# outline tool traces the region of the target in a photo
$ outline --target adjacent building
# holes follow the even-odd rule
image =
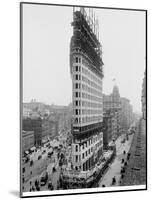
[[[26,117],[30,117],[32,113],[32,110],[26,107],[23,107],[23,116]]]
[[[105,111],[110,109],[113,110],[121,110],[121,103],[119,89],[117,85],[116,84],[113,88],[113,90],[111,94],[109,95],[105,95],[104,93],[103,98],[103,110],[105,113]]]
[[[72,24],[73,28],[73,35],[71,39],[70,48],[70,67],[72,82],[72,112],[73,110],[72,131],[73,138],[72,147],[72,162],[74,170],[79,170],[86,171],[92,168],[96,163],[99,159],[102,154],[103,146],[103,135],[102,131],[103,111],[102,86],[103,73],[102,48],[98,38],[98,31],[95,20],[94,23],[91,18],[87,16],[84,8],[80,8],[80,11],[74,8],[73,13],[73,20]]]
[[[113,115],[115,119],[114,120],[116,123],[113,125],[117,127],[112,131],[112,134],[114,130],[114,134],[112,136],[113,139],[116,139],[121,133],[121,101],[118,87],[115,85],[113,88],[113,90],[111,94],[109,95],[105,95],[104,93],[103,98],[103,110],[104,116],[109,116],[109,112],[111,116],[112,115]]]
[[[133,121],[134,116],[133,115],[133,111],[131,103],[130,105],[130,100],[126,98],[122,97],[121,100],[121,109],[122,107],[121,112],[121,123],[122,129],[124,133],[128,130]]]
[[[56,134],[57,124],[51,120],[49,120],[49,117],[43,117],[37,116],[34,116],[30,117],[24,117],[23,120],[23,130],[28,131],[34,131],[34,136],[35,146],[40,146],[48,140],[48,138],[51,138],[55,136]]]
[[[22,152],[25,153],[23,152],[27,151],[34,146],[34,131],[22,131]]]
[[[50,132],[49,130],[50,135],[49,133],[49,138],[52,139],[56,136],[58,136],[59,128],[59,124],[58,126],[59,123],[56,117],[56,114],[52,113],[49,117],[49,126]]]
[[[23,120],[23,130],[26,131],[34,131],[34,142],[35,144],[33,145],[37,146],[40,146],[42,143],[42,121],[40,117],[24,117]]]
[[[104,126],[107,126],[110,121],[114,122],[114,126],[115,128],[111,130],[112,138],[112,139],[116,139],[119,135],[126,132],[132,123],[134,119],[134,116],[132,106],[130,103],[130,100],[124,97],[120,97],[119,90],[117,86],[115,85],[113,88],[113,92],[109,95],[103,95],[103,110],[104,116],[103,120],[104,122]],[[106,133],[104,133],[104,137],[105,141],[107,137],[108,138],[106,134],[108,133]],[[108,132],[107,129],[109,128],[104,127],[104,129]],[[112,118],[114,118],[114,120],[109,120]],[[110,128],[110,125],[109,126]]]
[[[23,105],[23,130],[29,131],[33,130],[34,131],[35,143],[36,146],[42,145],[48,138],[51,139],[55,138],[57,136],[63,132],[66,132],[71,131],[71,105],[67,106],[49,105],[44,104],[33,99],[31,102],[25,103]]]
[[[103,147],[104,149],[108,149],[109,143],[115,139],[116,138],[116,134],[118,130],[118,120],[117,115],[118,117],[118,112],[116,111],[108,110],[104,113],[103,120]]]
[[[146,73],[145,71],[144,75],[142,87],[142,95],[141,99],[142,105],[142,115],[143,119],[146,119]]]

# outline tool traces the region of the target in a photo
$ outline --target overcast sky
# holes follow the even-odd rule
[[[72,94],[72,89],[69,62],[69,51],[70,39],[72,35],[72,29],[71,25],[72,19],[72,7],[51,6],[41,5],[29,5],[25,4],[23,11],[23,98],[24,102],[30,101],[33,98],[48,104],[68,105],[72,100],[71,96]],[[106,9],[94,9],[97,17],[98,15],[99,23],[100,41],[102,45],[104,68],[103,93],[108,94],[112,92],[113,85],[116,83],[118,85],[120,94],[123,97],[127,97],[131,102],[135,111],[141,111],[141,98],[142,80],[144,76],[145,66],[145,12],[135,11],[125,11]],[[115,82],[111,81],[116,78]]]

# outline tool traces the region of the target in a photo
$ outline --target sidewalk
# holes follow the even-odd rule
[[[131,155],[130,160],[126,170],[124,178],[121,184],[121,185],[125,186],[132,185],[142,185],[146,184],[146,129],[145,125],[146,125],[144,120],[140,120],[140,122],[138,126],[136,134],[134,135],[134,139],[133,141],[131,151],[130,149]]]
[[[99,186],[102,187],[102,185],[108,186],[112,186],[112,179],[115,175],[116,179],[116,184],[113,186],[119,185],[119,182],[121,174],[120,175],[121,167],[124,165],[121,162],[123,158],[125,159],[127,155],[127,153],[128,153],[132,142],[133,136],[134,135],[129,136],[129,140],[124,143],[125,144],[121,143],[121,139],[122,140],[124,136],[122,135],[123,136],[119,137],[115,143],[116,143],[116,149],[117,151],[115,159],[111,165],[110,166],[108,170],[101,180],[100,179]],[[124,155],[123,156],[123,152],[125,149],[126,154]]]

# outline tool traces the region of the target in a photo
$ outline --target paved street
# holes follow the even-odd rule
[[[57,184],[59,180],[60,174],[60,168],[58,167],[56,171],[56,173],[55,171],[52,175],[51,173],[51,180],[55,190],[57,189]]]
[[[31,167],[30,165],[30,161],[29,162],[24,164],[23,167],[25,170],[25,172],[23,174],[24,179],[23,190],[26,191],[30,191],[31,187],[35,188],[35,182],[37,179],[40,183],[40,177],[44,172],[48,172],[48,180],[49,182],[51,179],[54,189],[57,189],[57,182],[59,178],[60,170],[61,169],[57,166],[59,165],[57,156],[58,152],[58,151],[54,149],[53,151],[53,155],[49,159],[47,155],[48,153],[48,152],[52,151],[52,148],[44,147],[41,148],[41,149],[36,152],[32,153],[30,156],[30,160],[34,160],[33,161],[33,165]],[[48,181],[47,183],[45,186],[40,187],[40,190],[47,190],[48,188]],[[41,159],[38,160],[38,156],[41,155],[42,155]],[[57,168],[55,172],[53,172],[53,167]],[[52,146],[55,144],[51,144]]]
[[[121,142],[125,136],[123,135],[117,139],[116,142],[116,146],[117,154],[114,161],[113,162],[110,166],[108,170],[100,181],[99,184],[100,188],[101,187],[103,186],[101,185],[110,186],[112,185],[112,179],[115,175],[116,181],[117,182],[113,185],[116,186],[119,185],[119,182],[121,174],[120,175],[121,167],[124,165],[121,162],[123,158],[125,159],[130,148],[132,142],[133,136],[134,135],[130,135],[129,138],[128,142],[126,139],[125,143],[121,143]],[[123,154],[123,150],[124,151],[126,152],[124,156]]]
[[[60,175],[60,169],[57,156],[57,150],[54,150],[54,152],[51,158],[51,159],[47,157],[47,153],[51,150],[46,147],[42,147],[40,151],[31,155],[31,159],[34,160],[34,165],[30,167],[30,162],[29,162],[23,166],[26,168],[26,172],[24,174],[25,180],[24,187],[24,191],[30,191],[31,188],[35,188],[35,182],[37,179],[40,183],[40,177],[44,172],[48,172],[48,180],[46,184],[46,185],[40,187],[40,191],[48,190],[48,182],[51,182],[53,186],[53,189],[58,189],[57,187]],[[130,148],[133,137],[133,135],[129,135],[129,140],[124,143],[120,142],[125,138],[125,135],[123,135],[117,139],[115,143],[116,143],[116,147],[117,153],[115,160],[111,164],[108,170],[100,181],[99,184],[100,188],[103,185],[107,186],[111,186],[112,184],[112,179],[115,175],[116,179],[116,183],[113,185],[119,185],[119,182],[121,174],[120,175],[121,168],[123,164],[121,162],[123,158],[125,159]],[[40,156],[43,151],[45,151],[45,153],[43,153],[42,157],[39,161],[38,159],[37,161],[39,154]],[[53,167],[57,170],[53,172]],[[124,151],[127,153],[123,154],[123,152]],[[32,170],[32,176],[30,173]]]
[[[48,172],[48,179],[45,185],[39,187],[41,191],[48,190],[48,183],[52,183],[54,191],[58,189],[58,185],[60,174],[61,169],[59,166],[59,160],[57,156],[58,152],[58,150],[52,147],[48,148],[49,147],[42,147],[41,149],[34,153],[30,155],[30,159],[34,161],[34,165],[30,166],[30,161],[22,166],[25,167],[24,178],[23,190],[26,191],[30,191],[35,189],[35,183],[36,179],[40,184],[41,176],[44,172]],[[126,135],[123,135],[118,138],[115,143],[116,145],[116,156],[114,160],[110,165],[103,177],[101,179],[99,183],[99,187],[102,187],[103,185],[108,186],[114,186],[121,185],[121,179],[120,181],[121,175],[121,170],[126,160],[128,152],[131,150],[134,140],[134,136],[133,134],[128,136],[128,140],[126,140]],[[52,151],[54,152],[50,159],[47,155],[47,154]],[[117,181],[113,184],[112,185],[112,180],[114,176],[116,180]],[[42,155],[42,159],[38,160],[38,155]],[[55,147],[54,143],[50,144],[53,146],[54,145]],[[53,169],[55,166],[55,172]],[[142,125],[142,131],[143,129],[144,125],[143,127]],[[122,162],[123,158],[125,160]]]

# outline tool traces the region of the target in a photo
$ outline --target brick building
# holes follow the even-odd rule
[[[34,131],[22,131],[22,151],[23,153],[33,147],[35,142],[34,141]]]
[[[112,130],[112,134],[115,136],[111,136],[115,139],[121,134],[121,101],[118,87],[115,85],[113,88],[113,92],[109,95],[103,95],[103,108],[104,118],[106,115],[106,117],[110,115],[112,115],[112,119],[114,116],[114,120],[111,121],[114,122],[114,129]]]
[[[48,118],[50,117],[45,117],[33,116],[31,117],[23,118],[23,130],[28,131],[34,131],[34,137],[35,145],[37,146],[41,145],[49,138],[51,138],[55,136],[56,135],[57,127],[56,123],[53,121]]]

